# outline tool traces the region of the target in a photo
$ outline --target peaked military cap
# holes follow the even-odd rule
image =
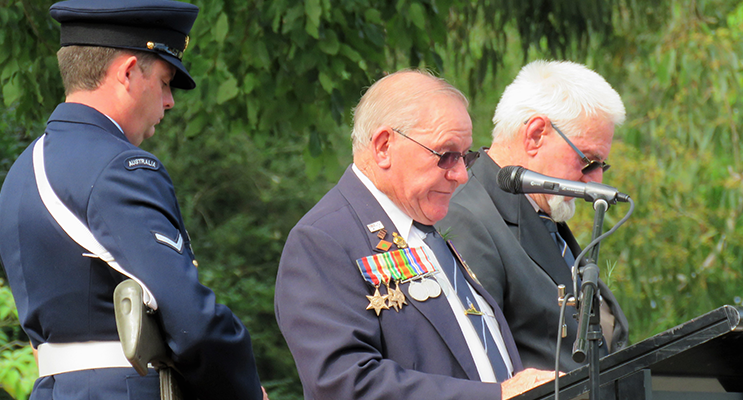
[[[50,15],[61,24],[61,46],[80,45],[107,47],[152,52],[176,67],[176,73],[171,83],[172,88],[193,89],[195,84],[182,62],[183,54],[188,45],[190,31],[199,11],[197,6],[177,1],[163,0],[68,0],[51,5]]]

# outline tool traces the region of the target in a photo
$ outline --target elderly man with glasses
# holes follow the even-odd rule
[[[469,181],[453,196],[449,213],[436,227],[447,233],[486,289],[495,299],[508,321],[525,367],[554,368],[559,315],[557,285],[572,288],[571,268],[580,249],[566,222],[575,212],[574,198],[543,194],[511,194],[499,189],[496,178],[502,166],[517,165],[541,174],[567,180],[601,182],[605,173],[615,127],[624,121],[625,109],[619,96],[601,76],[581,65],[569,62],[535,61],[525,66],[504,93],[495,111],[492,145],[479,150],[479,157],[469,172]],[[600,282],[603,339],[600,349],[603,355],[626,346],[628,338],[627,320],[612,293],[604,283]],[[568,372],[582,365],[572,361],[571,352],[578,324],[571,316],[577,311],[569,306],[566,315],[567,335],[561,343],[559,370]]]
[[[364,94],[354,112],[353,163],[335,186],[290,232],[280,262],[276,284],[275,303],[277,321],[297,364],[306,399],[492,400],[511,397],[527,389],[552,380],[554,372],[531,369],[523,371],[511,334],[499,308],[432,225],[445,216],[455,188],[466,181],[472,127],[464,95],[445,81],[422,71],[405,70],[381,78]]]

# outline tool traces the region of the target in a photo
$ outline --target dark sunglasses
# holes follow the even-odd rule
[[[577,153],[581,159],[586,165],[582,169],[582,174],[588,174],[595,170],[601,168],[605,173],[611,166],[605,162],[595,160],[591,160],[586,157],[584,153],[580,151],[556,125],[551,121],[550,122],[551,125],[556,131],[573,149]]]
[[[454,167],[461,158],[463,160],[466,168],[470,168],[473,163],[479,156],[479,152],[470,151],[463,153],[449,151],[442,153],[435,151],[396,129],[392,128],[392,130],[419,145],[433,154],[439,157],[439,160],[437,164],[438,167],[444,169],[450,169]]]

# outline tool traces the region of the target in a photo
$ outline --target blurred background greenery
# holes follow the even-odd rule
[[[292,358],[278,330],[272,309],[276,269],[286,235],[299,218],[334,184],[350,161],[350,112],[365,88],[385,73],[408,67],[430,68],[469,95],[474,126],[474,148],[489,144],[492,112],[504,88],[526,62],[536,59],[566,59],[586,64],[604,76],[622,96],[627,109],[627,122],[617,129],[605,182],[632,196],[638,207],[629,222],[601,245],[602,276],[616,294],[630,321],[633,343],[725,304],[740,305],[743,252],[743,167],[741,163],[740,113],[743,78],[739,54],[743,54],[743,2],[736,0],[316,0],[193,0],[201,9],[185,59],[198,85],[192,92],[176,92],[176,106],[159,125],[156,136],[142,145],[160,158],[171,174],[200,265],[200,278],[243,320],[252,335],[261,377],[273,400],[302,398],[301,389]],[[0,0],[0,183],[18,154],[43,131],[47,116],[64,97],[54,55],[58,47],[58,26],[48,15],[49,0]],[[26,399],[37,373],[27,339],[20,328],[9,288],[0,279],[0,386],[16,399]],[[590,204],[581,202],[571,225],[581,244],[589,242],[593,213]],[[622,218],[628,207],[619,204],[608,211],[606,229]]]

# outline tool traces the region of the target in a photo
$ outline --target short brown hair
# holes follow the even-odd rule
[[[57,53],[58,63],[66,95],[79,90],[94,90],[100,86],[111,63],[115,58],[122,54],[134,55],[138,58],[140,68],[144,73],[148,72],[151,65],[159,58],[156,54],[147,52],[94,46],[64,46]]]

